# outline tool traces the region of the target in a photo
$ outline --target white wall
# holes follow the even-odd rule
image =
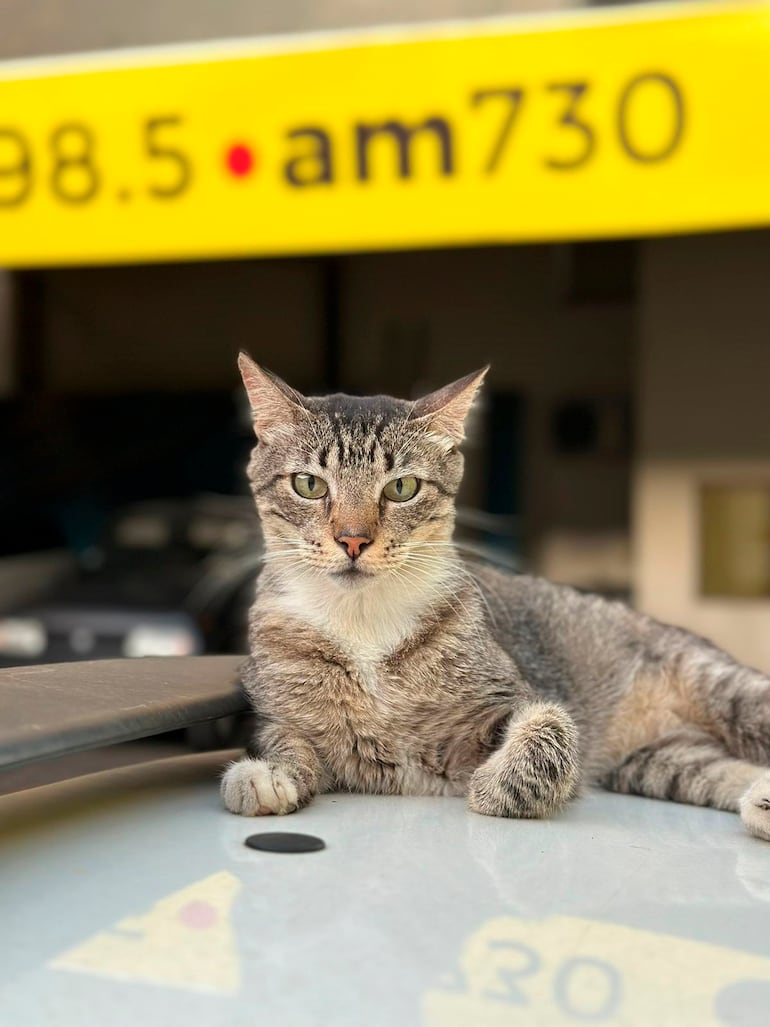
[[[699,489],[702,482],[770,481],[770,320],[767,297],[770,278],[770,232],[757,232],[650,241],[643,245],[638,391],[639,431],[638,455],[634,478],[635,596],[640,607],[656,616],[685,625],[723,645],[741,659],[770,671],[770,601],[705,598],[699,593]]]

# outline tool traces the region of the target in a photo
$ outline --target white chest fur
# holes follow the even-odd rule
[[[431,615],[437,601],[448,588],[448,574],[442,579],[434,575],[431,579],[412,576],[408,582],[386,573],[371,582],[348,588],[337,585],[328,579],[298,577],[287,590],[274,598],[273,603],[281,612],[310,626],[344,650],[359,668],[363,679],[374,684],[379,663],[403,645]]]

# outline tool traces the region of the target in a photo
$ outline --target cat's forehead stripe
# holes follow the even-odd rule
[[[358,397],[337,394],[326,397],[311,397],[306,400],[306,408],[312,416],[307,425],[308,432],[300,431],[297,440],[306,460],[311,460],[322,473],[338,468],[378,468],[389,474],[394,471],[403,471],[415,462],[420,462],[421,454],[415,452],[415,438],[409,423],[413,403],[384,396]]]
[[[309,398],[307,402],[307,408],[317,414],[326,414],[335,421],[356,422],[367,425],[369,429],[379,432],[394,420],[405,420],[408,416],[412,405],[405,401],[384,396],[362,397],[349,396],[344,394],[335,394],[327,397]]]

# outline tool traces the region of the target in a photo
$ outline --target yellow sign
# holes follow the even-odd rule
[[[745,1008],[746,997],[763,1002],[770,991],[770,959],[731,949],[614,924],[573,917],[556,917],[532,921],[501,917],[488,921],[465,942],[460,962],[461,977],[450,987],[432,989],[423,996],[423,1026],[433,1027],[509,1027],[514,1024],[553,1027],[592,1022],[617,1027],[712,1027],[735,1021],[735,1008]]]
[[[770,103],[770,4],[747,3],[596,12],[568,17],[458,23],[419,28],[16,63],[0,66],[0,266],[116,262],[508,242],[680,232],[770,224],[770,134],[765,123]]]
[[[196,991],[235,994],[240,988],[240,961],[231,921],[232,908],[242,883],[228,871],[220,871],[158,901],[147,913],[122,919],[111,930],[99,932],[54,959],[50,965],[56,969],[99,975],[120,980],[147,982]]]

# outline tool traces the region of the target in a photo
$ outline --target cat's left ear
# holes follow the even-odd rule
[[[418,400],[414,406],[410,420],[412,424],[422,421],[433,433],[445,436],[455,444],[461,443],[465,434],[465,420],[478,391],[489,369],[488,365]]]

